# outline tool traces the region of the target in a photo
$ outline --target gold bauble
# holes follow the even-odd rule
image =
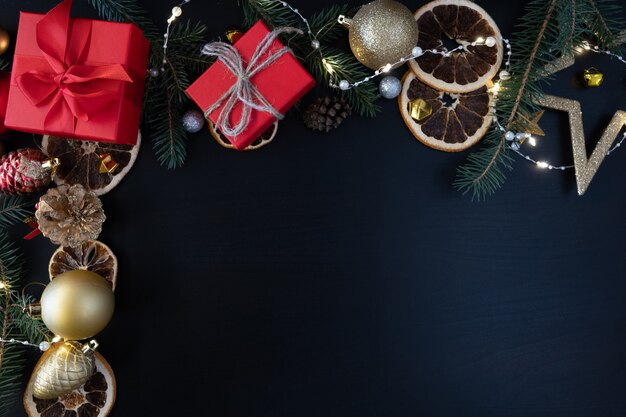
[[[5,29],[0,27],[0,55],[4,54],[8,49],[10,45],[10,38],[9,34]]]
[[[417,24],[411,11],[404,5],[394,0],[376,0],[361,7],[351,20],[347,20],[346,24],[349,28],[349,40],[351,49],[356,58],[364,65],[372,69],[378,69],[388,64],[394,64],[403,57],[411,54],[412,49],[417,45],[419,35]]]
[[[99,275],[93,272],[84,270],[73,270],[58,275],[48,284],[41,297],[41,310],[42,320],[53,333],[67,340],[82,340],[93,336],[103,330],[109,322],[113,314],[114,308],[114,296],[109,283]]]
[[[64,394],[69,393],[83,385],[91,376],[95,368],[95,361],[93,350],[88,346],[83,347],[79,342],[58,342],[51,345],[49,349],[45,351],[34,369],[32,378],[34,378],[33,389],[33,394],[36,398],[44,400],[50,399],[54,399]]]

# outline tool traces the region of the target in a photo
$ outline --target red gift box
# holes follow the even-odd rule
[[[6,128],[4,124],[7,106],[9,90],[10,82],[10,73],[4,72],[0,72],[0,134],[6,133],[9,129]]]
[[[283,114],[316,84],[314,80],[291,53],[285,53],[278,58],[269,65],[252,76],[250,80],[257,90],[274,109]],[[187,89],[187,93],[199,106],[205,112],[221,99],[226,92],[234,85],[238,78],[219,59],[196,81]],[[225,135],[236,149],[242,150],[248,146],[275,122],[275,117],[270,113],[253,109],[251,115],[250,122],[244,132],[234,137]],[[259,21],[234,44],[245,65],[249,62],[256,50],[259,44],[270,32],[266,25]],[[239,101],[234,107],[230,115],[229,122],[234,125],[241,119],[244,105]],[[224,103],[207,116],[213,123],[217,124],[226,103]],[[274,39],[268,51],[269,56],[284,48],[283,43]]]
[[[65,0],[45,15],[22,12],[20,16],[5,125],[16,130],[73,138],[103,141],[124,144],[135,144],[139,127],[149,49],[149,43],[139,28],[132,24],[116,23],[86,19],[69,19],[72,0]]]

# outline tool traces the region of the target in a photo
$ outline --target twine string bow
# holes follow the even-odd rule
[[[291,48],[284,46],[274,53],[270,53],[271,46],[278,36],[291,33],[302,34],[301,30],[291,27],[282,27],[270,32],[261,42],[246,65],[238,50],[231,45],[223,42],[214,42],[205,45],[202,50],[202,54],[216,57],[235,75],[236,81],[212,106],[205,111],[205,118],[225,104],[217,119],[216,126],[221,132],[228,136],[235,137],[243,133],[249,125],[253,110],[269,113],[278,120],[284,119],[284,115],[274,108],[260,92],[251,80],[253,76],[270,66],[285,53],[292,53]],[[236,124],[231,123],[231,116],[238,102],[243,104],[241,117]]]

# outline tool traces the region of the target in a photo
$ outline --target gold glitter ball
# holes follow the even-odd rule
[[[416,99],[412,100],[408,103],[408,110],[410,115],[414,120],[418,122],[422,122],[429,118],[433,114],[433,109],[431,105],[421,98]]]
[[[584,70],[583,75],[584,82],[587,87],[598,87],[602,85],[604,76],[602,72],[597,69],[592,67]]]
[[[351,49],[356,58],[364,65],[372,69],[378,69],[388,64],[394,64],[401,58],[410,54],[412,50],[417,44],[419,34],[417,24],[410,10],[402,4],[394,0],[376,0],[361,7],[353,19],[344,19],[344,24],[349,27],[349,40]]]

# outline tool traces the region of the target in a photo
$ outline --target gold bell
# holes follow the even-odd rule
[[[238,28],[233,26],[226,28],[225,35],[227,39],[231,45],[235,43],[243,36],[243,32]]]
[[[604,74],[594,67],[593,67],[591,68],[585,69],[583,73],[583,77],[586,87],[598,87],[602,85]]]
[[[50,159],[42,162],[41,167],[44,169],[49,171],[51,177],[54,177],[56,171],[60,165],[60,161],[59,158],[52,158]]]
[[[414,120],[418,122],[422,122],[427,119],[432,115],[433,111],[432,106],[424,100],[420,98],[418,98],[410,101],[408,105],[408,110],[410,115]]]
[[[99,156],[100,160],[99,173],[102,174],[110,174],[114,173],[117,168],[118,168],[120,164],[113,160],[110,154],[106,153]]]

